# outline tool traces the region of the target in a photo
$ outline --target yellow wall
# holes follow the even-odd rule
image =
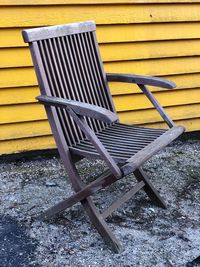
[[[152,1],[138,0],[29,0],[0,0],[0,141],[0,154],[5,154],[22,151],[56,147],[42,106],[38,105],[35,100],[35,96],[39,94],[37,83],[28,49],[21,36],[21,30],[25,28],[74,22],[94,19],[97,24],[97,34],[106,72],[115,72],[154,75],[169,78],[177,83],[177,89],[172,91],[158,88],[151,88],[155,95],[176,122],[185,126],[188,131],[200,130],[200,1],[181,0],[177,1],[169,0],[156,0]],[[149,103],[135,86],[131,85],[110,83],[110,85],[115,105],[121,121],[128,123],[134,123],[157,127],[164,127],[162,120]]]

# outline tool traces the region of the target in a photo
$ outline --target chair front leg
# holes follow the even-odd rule
[[[80,201],[82,205],[89,217],[91,221],[108,246],[116,253],[119,253],[123,250],[121,245],[112,232],[109,228],[104,219],[96,207],[90,195],[100,189],[116,181],[116,179],[110,172],[106,172],[103,174],[92,183],[87,186],[82,181],[76,169],[75,165],[71,162],[69,167],[69,161],[67,164],[66,162],[69,178],[76,193],[76,194],[60,202],[54,206],[49,209],[41,215],[40,214],[39,219],[47,219],[63,211],[76,203]],[[100,184],[96,186],[94,185],[99,183]]]
[[[120,253],[122,251],[122,247],[120,243],[109,228],[105,221],[96,207],[91,197],[88,197],[81,201],[82,205],[89,217],[91,221],[108,246],[116,253]],[[84,189],[85,185],[82,181],[78,173],[74,164],[73,162],[71,165],[71,169],[69,175],[69,177],[71,181],[75,191],[77,192]]]

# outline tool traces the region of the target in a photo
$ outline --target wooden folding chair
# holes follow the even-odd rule
[[[37,97],[40,103],[44,104],[48,118],[60,155],[75,191],[74,195],[62,201],[46,211],[41,217],[46,219],[59,213],[78,202],[82,204],[95,227],[108,245],[117,253],[122,249],[119,242],[110,230],[104,219],[142,188],[154,203],[163,208],[167,207],[163,200],[151,183],[142,169],[141,166],[158,151],[166,146],[184,132],[184,127],[175,125],[146,86],[148,85],[171,89],[175,87],[174,83],[160,78],[136,75],[114,74],[105,74],[103,68],[95,33],[96,27],[93,21],[24,30],[23,35],[24,41],[29,43],[31,54],[42,95]],[[151,102],[171,129],[153,129],[119,123],[108,86],[108,81],[113,81],[136,84]],[[108,208],[100,213],[94,204],[91,195],[99,190],[108,186],[130,173],[134,174],[138,182],[131,190],[125,193]],[[85,157],[104,160],[109,169],[94,181],[87,185],[83,183],[76,169],[75,162]]]

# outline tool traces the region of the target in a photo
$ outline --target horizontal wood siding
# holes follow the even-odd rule
[[[106,72],[113,72],[143,74],[160,76],[174,81],[177,85],[176,90],[169,90],[153,87],[149,87],[157,98],[177,124],[184,125],[188,131],[200,130],[200,4],[200,0],[182,0],[178,1],[166,0],[147,1],[143,0],[47,0],[40,1],[3,0],[0,3],[0,143],[0,154],[5,154],[38,149],[54,148],[55,146],[43,107],[35,102],[35,98],[39,93],[36,79],[29,51],[21,36],[22,29],[26,28],[88,20],[95,20],[97,24],[97,35]],[[135,85],[111,82],[110,86],[116,108],[119,115],[120,121],[131,124],[135,123],[146,126],[157,127],[166,127],[158,113],[153,108],[150,102],[146,99]]]

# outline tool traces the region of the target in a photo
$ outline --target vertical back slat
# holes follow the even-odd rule
[[[90,71],[91,75],[92,77],[93,75],[93,79],[96,78],[96,93],[99,99],[99,105],[106,107],[105,106],[109,107],[108,106],[103,95],[103,91],[100,91],[103,89],[101,83],[99,83],[98,77],[98,73],[96,68],[95,67],[95,55],[93,50],[90,46],[90,40],[88,40],[88,34],[85,34],[85,42],[86,52],[85,50],[86,56],[88,53],[88,67]]]
[[[83,71],[82,71],[84,76],[87,81],[87,85],[88,85],[85,89],[85,94],[89,96],[90,96],[90,103],[101,106],[101,104],[98,98],[99,97],[95,95],[96,87],[94,83],[93,82],[93,78],[89,70],[87,62],[87,56],[84,52],[84,47],[80,40],[80,36],[78,35],[79,36],[75,36],[76,40],[76,43],[80,59],[82,66]],[[97,125],[97,129],[95,130],[99,130],[102,128],[102,124],[98,121],[96,121]]]
[[[45,49],[47,45],[44,41],[39,41],[39,47],[41,51],[41,57],[44,65],[44,69],[46,73],[47,81],[48,79],[49,88],[51,92],[52,95],[56,95],[55,89],[56,83],[56,81],[53,81],[52,74],[51,64],[49,60],[49,56],[48,49],[47,50]],[[61,125],[61,127],[64,128],[64,129],[63,133],[66,139],[68,144],[71,145],[73,142],[71,142],[71,137],[70,139],[69,134],[67,128],[65,128],[65,124],[63,118],[62,110],[58,109],[57,108],[57,112]],[[73,140],[74,141],[75,143],[75,140]]]
[[[95,89],[95,95],[97,99],[97,103],[96,104],[103,107],[107,107],[107,105],[102,93],[104,92],[102,91],[101,90],[101,84],[99,83],[97,69],[96,71],[93,55],[92,50],[88,47],[88,43],[86,37],[88,37],[83,35],[85,34],[81,34],[81,38],[84,48],[84,53],[87,60],[87,67],[91,77],[92,83]],[[101,122],[101,128],[105,128],[106,124],[107,123]]]
[[[63,26],[64,28],[60,26],[61,32],[56,36],[56,32],[52,32],[52,38],[50,31],[53,27],[48,27],[48,34],[44,30],[44,39],[34,31],[35,38],[41,38],[35,42],[37,42],[48,84],[51,95],[55,96],[89,103],[103,107],[113,111],[114,107],[105,81],[105,76],[95,37],[94,30],[94,26],[91,26],[91,30],[87,32],[82,29],[80,32],[73,30],[72,34]],[[86,137],[65,110],[56,107],[57,116],[67,143],[69,146],[75,144]],[[89,126],[96,132],[97,132],[105,128],[108,124],[89,118],[85,118]],[[67,34],[65,36],[63,30],[65,28]],[[30,38],[34,38],[32,34]],[[46,92],[47,96],[50,93]]]
[[[80,87],[79,90],[77,90],[78,95],[79,93],[80,99],[83,102],[93,103],[93,101],[91,97],[91,95],[86,93],[88,86],[86,76],[82,68],[79,55],[78,54],[78,50],[77,52],[74,36],[70,36],[68,37],[69,41],[69,45],[71,49],[71,56],[73,60],[74,68],[78,78],[78,80],[81,82],[79,83]],[[87,118],[85,118],[92,129],[96,131],[97,129],[93,119]]]
[[[55,55],[59,71],[58,75],[60,76],[60,82],[61,86],[58,90],[58,96],[60,91],[60,96],[64,98],[71,99],[69,92],[69,91],[65,76],[66,70],[62,64],[61,61],[62,56],[60,55],[59,50],[59,45],[58,43],[59,39],[53,38],[53,44],[55,52]],[[66,125],[70,125],[68,127],[69,129],[71,138],[72,138],[73,140],[75,135],[76,137],[77,142],[81,136],[81,139],[83,136],[80,130],[76,131],[75,130],[78,127],[76,127],[74,122],[69,116],[65,110],[64,111],[64,117],[66,121]],[[73,130],[74,129],[74,132]]]
[[[53,73],[54,76],[57,82],[56,81],[56,85],[54,89],[54,94],[59,97],[64,97],[63,93],[62,93],[64,90],[63,85],[64,87],[61,77],[61,72],[59,68],[58,63],[56,59],[53,43],[56,40],[54,39],[48,39],[50,40],[45,40],[49,48],[49,56],[51,59],[51,65]],[[57,108],[58,109],[60,114],[61,114],[60,117],[61,124],[64,131],[65,133],[66,131],[70,132],[68,129],[66,122],[67,122],[67,115],[66,110]],[[69,137],[69,135],[68,134],[69,142],[70,144],[71,142],[71,137],[73,140],[73,136]],[[78,141],[78,138],[77,139]]]
[[[89,32],[89,34],[91,42],[91,47],[95,47],[94,48],[96,54],[97,60],[99,67],[101,75],[101,80],[103,84],[104,92],[105,95],[108,100],[109,106],[111,111],[116,112],[112,98],[111,94],[106,77],[106,75],[104,71],[103,64],[100,53],[99,46],[97,40],[96,33],[94,30],[93,32]]]
[[[71,99],[77,99],[76,95],[75,94],[75,88],[73,82],[71,78],[68,70],[69,68],[69,61],[68,56],[66,52],[65,45],[64,37],[60,37],[59,39],[58,37],[58,44],[60,56],[61,61],[62,59],[62,64],[64,71],[65,69],[63,76],[64,74],[65,78],[67,84],[65,94],[66,92],[66,98]],[[72,130],[72,134],[73,134],[77,135],[80,130],[75,124],[73,120],[71,119],[69,119],[69,125],[68,127]]]
[[[53,61],[55,65],[55,72],[57,75],[60,87],[58,88],[56,93],[58,94],[55,94],[59,97],[63,97],[65,96],[61,94],[62,90],[62,89],[66,92],[68,91],[63,87],[62,82],[60,78],[60,74],[57,66],[57,62],[56,62],[52,47],[51,42],[52,39],[49,39],[48,41],[50,44],[51,49],[53,58]],[[75,126],[75,123],[74,125],[75,127],[69,129],[73,130],[72,132],[72,136],[74,136],[77,143],[80,139],[83,139],[83,135],[81,131],[78,127]],[[67,117],[68,115],[67,116],[65,109],[64,112],[64,116],[62,117]],[[72,126],[71,124],[70,126]]]
[[[91,50],[92,57],[91,59],[93,63],[94,61],[94,65],[97,76],[98,83],[99,85],[98,89],[102,89],[97,91],[99,92],[99,93],[102,97],[104,101],[103,105],[108,109],[112,109],[111,108],[110,104],[107,98],[107,96],[103,82],[102,77],[102,75],[99,63],[99,58],[97,56],[95,47],[92,42],[92,39],[90,35],[88,36],[84,33],[86,37],[87,42],[89,47],[87,48],[90,50]],[[87,40],[88,37],[89,40]]]

